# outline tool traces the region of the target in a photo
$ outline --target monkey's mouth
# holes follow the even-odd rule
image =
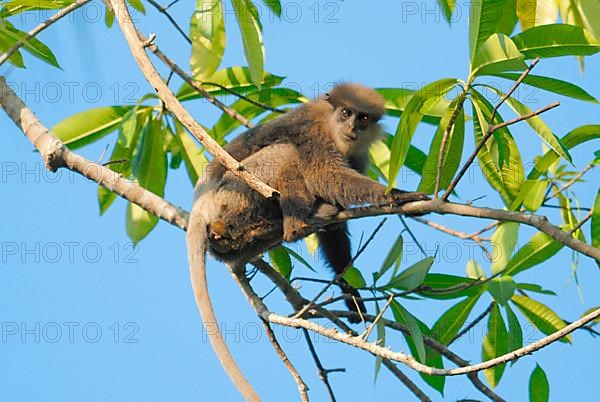
[[[344,134],[347,139],[351,141],[357,140],[356,139],[356,134],[353,132],[349,132],[351,133],[346,133]]]

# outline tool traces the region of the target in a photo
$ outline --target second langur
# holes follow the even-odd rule
[[[248,130],[226,145],[225,149],[248,170],[281,193],[279,200],[264,198],[215,161],[208,166],[206,179],[198,184],[188,232],[190,258],[204,266],[205,250],[224,262],[240,265],[257,256],[281,240],[290,241],[298,240],[300,232],[315,217],[328,217],[351,205],[370,204],[397,204],[428,199],[423,193],[394,190],[387,195],[385,186],[363,175],[368,165],[368,151],[371,144],[381,138],[382,130],[378,122],[384,113],[383,98],[374,90],[355,84],[340,84],[325,96],[301,106],[269,122]],[[327,226],[317,232],[322,253],[337,275],[341,273],[351,264],[351,246],[346,222]],[[344,293],[356,297],[345,299],[350,310],[365,312],[365,307],[357,291],[342,279],[338,282]]]

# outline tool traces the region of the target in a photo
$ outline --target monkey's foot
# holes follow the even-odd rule
[[[228,237],[227,226],[224,221],[218,220],[212,222],[208,224],[208,236],[210,240],[217,241]]]
[[[287,242],[292,242],[298,240],[301,236],[303,229],[309,227],[307,223],[297,218],[291,217],[284,218],[283,227],[284,231],[283,236],[283,240]]]

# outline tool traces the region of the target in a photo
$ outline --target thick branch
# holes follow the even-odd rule
[[[169,203],[157,195],[141,187],[136,183],[123,177],[117,173],[104,166],[100,165],[72,152],[58,139],[51,134],[47,129],[6,83],[4,77],[0,77],[0,105],[40,153],[50,171],[55,171],[59,168],[65,167],[93,181],[162,219],[180,228],[185,230],[189,214],[184,210]]]
[[[195,90],[210,103],[213,104],[220,109],[226,114],[236,120],[238,120],[243,125],[248,128],[252,128],[252,123],[238,112],[223,103],[204,89],[198,83],[162,52],[154,42],[152,42],[147,47],[165,64],[182,79]],[[146,42],[146,38],[138,32],[139,37],[142,42]]]
[[[160,99],[173,114],[206,148],[224,167],[243,180],[252,188],[267,198],[277,195],[277,191],[264,183],[244,169],[243,165],[237,161],[221,148],[217,142],[200,126],[183,106],[162,79],[146,54],[144,45],[138,35],[124,0],[110,0],[123,33],[129,45],[131,52],[145,77],[156,91]]]

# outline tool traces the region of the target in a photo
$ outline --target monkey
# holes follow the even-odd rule
[[[356,84],[339,84],[325,96],[302,106],[260,126],[250,129],[225,146],[225,150],[266,183],[280,191],[279,208],[274,200],[264,199],[216,162],[212,162],[207,169],[207,179],[196,187],[197,204],[204,218],[208,251],[223,262],[240,263],[261,253],[280,236],[286,241],[295,241],[312,218],[335,215],[338,211],[355,204],[396,204],[427,199],[423,193],[412,193],[394,189],[386,195],[386,187],[362,174],[367,168],[369,146],[383,135],[378,123],[384,112],[383,99],[376,91]],[[342,274],[352,262],[350,241],[346,222],[326,226],[317,232],[321,250],[328,264],[337,275]],[[354,311],[367,312],[358,292],[342,279],[338,283],[344,293],[354,297],[346,299],[347,307]]]
[[[207,252],[228,265],[237,274],[242,274],[246,263],[280,242],[298,240],[312,220],[329,217],[352,205],[367,204],[398,204],[429,199],[425,194],[394,189],[387,194],[385,186],[363,175],[368,161],[368,148],[382,133],[377,121],[383,116],[383,102],[374,90],[351,84],[343,84],[335,87],[330,94],[301,106],[275,119],[247,131],[228,144],[225,149],[247,169],[261,180],[279,191],[279,198],[265,198],[232,173],[227,171],[215,161],[207,167],[206,178],[196,186],[194,203],[188,225],[187,237],[190,272],[194,294],[212,345],[223,366],[239,390],[250,400],[259,400],[231,355],[220,333],[208,328],[217,322],[208,294],[205,265]],[[326,259],[337,274],[342,274],[351,262],[349,237],[345,223],[327,226],[318,234]],[[342,279],[339,283],[344,293],[354,296],[355,300],[346,300],[348,307],[355,311],[366,311],[357,291]]]

